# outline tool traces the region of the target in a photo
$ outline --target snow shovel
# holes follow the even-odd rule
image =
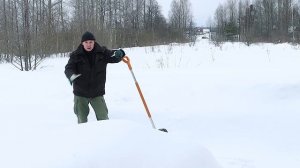
[[[139,85],[133,72],[129,57],[128,56],[124,56],[122,60],[127,64],[130,71],[134,80],[135,84],[139,94],[142,101],[147,114],[153,128],[154,129],[156,129],[155,125],[152,119],[152,117],[146,102],[141,90],[140,86]],[[167,129],[163,128],[159,129],[157,129],[164,132],[168,132]]]

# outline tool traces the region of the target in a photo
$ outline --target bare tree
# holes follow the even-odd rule
[[[178,36],[181,35],[181,39],[178,40],[184,40],[185,36],[184,37],[185,32],[193,22],[192,18],[191,9],[191,5],[189,1],[187,0],[173,0],[171,4],[171,10],[169,16],[170,23],[173,30],[175,34],[172,35]]]
[[[216,10],[215,12],[216,28],[218,39],[217,39],[218,41],[223,39],[225,27],[226,19],[226,13],[224,8],[223,5],[220,4]]]

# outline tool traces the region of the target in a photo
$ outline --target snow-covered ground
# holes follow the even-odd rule
[[[226,43],[218,47],[201,38],[194,46],[178,44],[141,48],[124,49],[132,61],[133,69],[142,89],[157,128],[166,128],[170,133],[153,130],[142,105],[130,73],[125,63],[108,65],[106,92],[105,96],[109,111],[110,120],[97,122],[92,109],[90,113],[89,123],[78,125],[73,110],[73,99],[72,88],[65,77],[63,71],[68,58],[53,58],[45,60],[36,72],[21,72],[7,64],[0,64],[1,81],[0,86],[0,119],[0,167],[7,168],[97,168],[101,167],[110,168],[220,168],[300,168],[300,162],[300,65],[300,47],[287,44],[259,44],[248,47],[240,43]]]

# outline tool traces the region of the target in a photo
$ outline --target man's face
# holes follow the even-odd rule
[[[88,51],[88,52],[93,50],[95,41],[93,40],[88,40],[83,42],[82,43],[82,44],[85,50]]]

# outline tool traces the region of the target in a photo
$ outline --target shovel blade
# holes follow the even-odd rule
[[[164,132],[168,133],[167,129],[163,128],[159,129],[157,130],[159,130],[163,132]]]

